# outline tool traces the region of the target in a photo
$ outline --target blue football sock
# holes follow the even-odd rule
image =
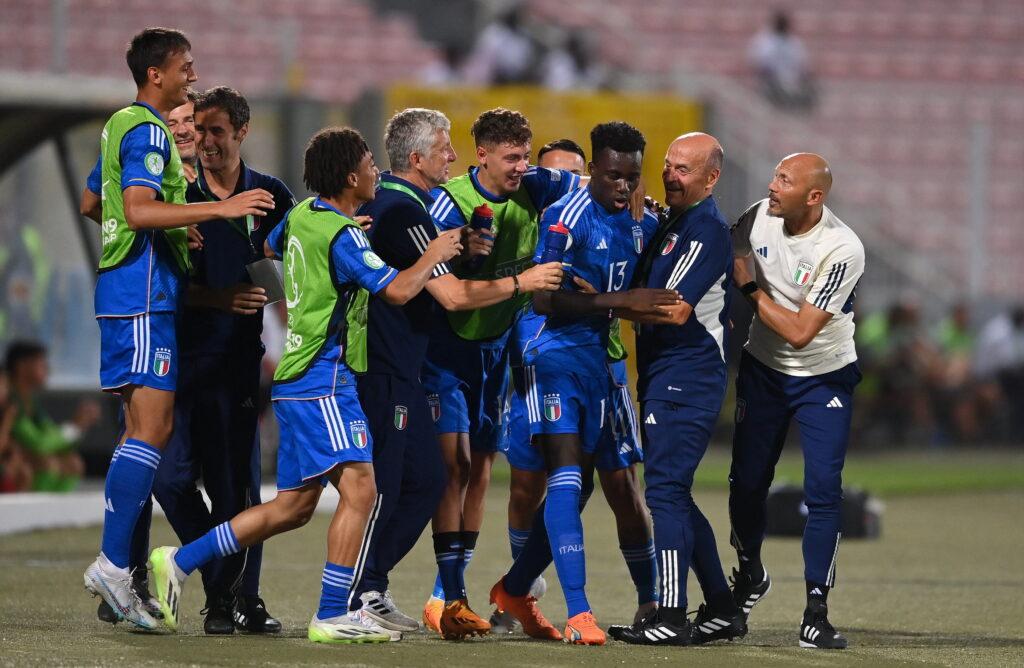
[[[349,607],[348,602],[354,571],[353,567],[339,565],[329,562],[325,562],[322,577],[322,591],[317,616],[319,620],[323,621],[347,613]]]
[[[120,569],[129,567],[132,538],[142,507],[150,496],[155,473],[160,461],[161,455],[158,449],[137,439],[128,439],[114,452],[105,482],[105,503],[104,524],[101,550],[108,560]]]
[[[441,578],[440,570],[439,569],[435,579],[434,588],[431,595],[434,598],[442,600],[445,598],[443,584]]]
[[[241,548],[229,522],[225,522],[212,529],[202,537],[180,548],[176,554],[174,560],[179,569],[186,575],[190,574],[199,567],[204,565],[217,558],[226,557],[239,552]]]
[[[519,557],[531,533],[529,529],[525,530],[515,529],[508,526],[508,531],[511,555],[514,561]]]
[[[545,570],[552,560],[550,544],[544,519],[548,500],[544,500],[535,514],[532,527],[528,533],[527,538],[513,564],[503,579],[506,592],[514,596],[523,596],[527,595],[534,580]]]
[[[620,549],[635,586],[638,598],[638,606],[657,600],[657,564],[653,539],[645,543],[637,545],[621,545]]]
[[[479,533],[480,532],[464,531],[460,532],[462,551],[458,569],[458,582],[461,594],[460,598],[464,599],[468,598],[465,585],[465,572],[472,558]]]
[[[459,573],[462,566],[462,546],[459,532],[444,532],[433,535],[435,557],[438,567],[438,576],[441,582],[441,598],[446,601],[454,601],[462,598],[462,587],[460,582]]]
[[[585,595],[586,576],[582,521],[580,516],[581,470],[580,466],[563,466],[552,471],[548,478],[548,492],[545,506],[544,519],[558,576],[566,599],[569,618],[592,609]]]

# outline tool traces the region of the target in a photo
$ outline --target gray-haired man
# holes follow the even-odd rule
[[[558,289],[561,279],[560,263],[531,267],[518,276],[485,281],[459,280],[445,263],[437,265],[425,291],[400,308],[370,297],[367,310],[367,372],[358,378],[358,391],[375,447],[373,455],[378,499],[369,527],[370,541],[363,543],[367,553],[358,565],[350,604],[367,623],[378,624],[395,635],[418,628],[417,621],[400,612],[388,592],[388,574],[414,545],[434,512],[446,486],[446,465],[434,433],[432,411],[419,379],[432,323],[440,310],[478,309],[530,291]],[[405,109],[388,121],[384,143],[392,171],[383,173],[375,198],[358,211],[374,220],[369,234],[373,250],[386,263],[400,270],[414,264],[438,232],[428,211],[433,199],[428,192],[448,180],[449,164],[457,159],[449,137],[450,122],[441,112],[425,109]],[[488,625],[462,606],[453,606],[452,637],[490,630]]]

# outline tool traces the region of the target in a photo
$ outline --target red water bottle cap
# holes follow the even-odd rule
[[[475,207],[473,212],[475,216],[493,218],[493,212],[487,203],[484,203],[476,207]]]
[[[548,231],[560,234],[568,235],[571,231],[564,225],[560,219],[556,224],[550,226]]]

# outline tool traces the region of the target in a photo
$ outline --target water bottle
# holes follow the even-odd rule
[[[484,203],[474,208],[470,223],[471,230],[483,230],[490,231],[493,223],[493,212],[488,204]],[[482,265],[488,256],[482,255],[472,257],[468,263],[471,270],[478,270]],[[483,238],[493,240],[493,236],[489,234],[484,234]]]
[[[562,262],[565,251],[568,245],[570,230],[559,220],[555,225],[551,225],[544,240],[544,247],[540,257],[539,264],[544,264],[552,262]]]

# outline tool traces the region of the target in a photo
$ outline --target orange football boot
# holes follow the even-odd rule
[[[436,597],[431,597],[425,605],[423,611],[422,620],[426,628],[437,633],[441,633],[440,622],[444,606],[444,602]]]
[[[568,620],[564,634],[564,642],[571,644],[584,645],[604,645],[606,641],[606,634],[597,624],[592,612],[588,611],[576,615]]]
[[[490,624],[475,613],[469,606],[466,599],[459,600],[445,603],[439,622],[441,637],[446,640],[460,640],[468,636],[481,636],[489,634],[491,630]]]
[[[537,604],[537,599],[531,596],[512,596],[506,592],[502,579],[493,586],[490,595],[490,602],[495,605],[499,611],[510,613],[521,623],[524,633],[533,638],[548,640],[562,640],[562,634],[543,616]]]

